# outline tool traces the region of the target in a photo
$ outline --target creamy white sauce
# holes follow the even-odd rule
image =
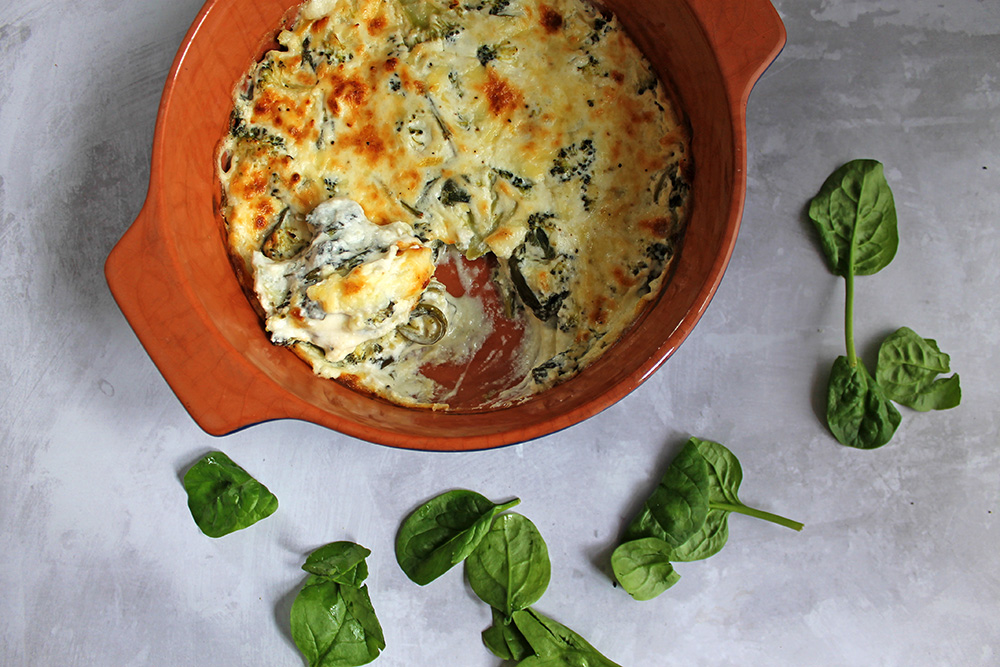
[[[317,206],[306,220],[314,236],[309,246],[293,258],[285,261],[272,261],[260,252],[254,253],[255,288],[261,304],[267,313],[266,327],[275,343],[282,344],[305,341],[324,349],[326,361],[339,362],[364,342],[382,338],[407,321],[423,290],[413,290],[412,283],[424,283],[420,271],[434,272],[423,265],[430,261],[431,249],[414,236],[409,225],[401,222],[380,226],[369,221],[358,203],[345,199],[331,199]],[[405,261],[406,254],[415,250],[427,255],[412,262]]]

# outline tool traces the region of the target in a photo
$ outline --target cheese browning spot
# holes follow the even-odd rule
[[[385,29],[387,22],[385,16],[381,15],[368,22],[367,29],[370,36],[377,36]]]
[[[557,32],[563,27],[563,18],[561,14],[547,5],[540,5],[540,20],[541,24],[547,33],[552,34]]]
[[[327,101],[327,105],[332,113],[338,115],[342,114],[341,103],[357,108],[362,106],[368,97],[369,90],[367,85],[359,79],[345,79],[335,75],[331,78],[332,92]]]
[[[671,231],[673,225],[671,219],[664,217],[655,217],[657,218],[645,219],[639,222],[640,226],[649,232],[653,237],[660,238],[665,238]]]
[[[489,104],[490,111],[495,117],[510,113],[522,105],[523,98],[520,92],[507,81],[496,73],[494,69],[490,68],[487,73],[488,79],[483,89]]]
[[[366,125],[357,132],[344,137],[342,141],[345,146],[353,148],[358,153],[362,155],[369,164],[376,164],[386,152],[386,145],[375,126]]]

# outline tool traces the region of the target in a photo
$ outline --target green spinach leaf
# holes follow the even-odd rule
[[[712,556],[724,547],[728,539],[728,516],[735,512],[772,522],[796,530],[802,530],[803,523],[745,505],[737,496],[742,479],[742,470],[736,455],[718,442],[692,437],[669,467],[663,479],[674,481],[658,487],[654,495],[659,495],[660,517],[655,516],[648,502],[629,526],[622,542],[612,554],[612,569],[617,580],[632,597],[638,600],[648,600],[657,596],[676,583],[680,578],[671,563],[699,560]],[[673,535],[686,535],[684,541],[676,546],[671,544],[662,537],[669,534],[664,525],[674,526],[683,522],[687,528],[682,532],[674,531]],[[692,512],[692,498],[700,498],[698,514]],[[679,519],[661,515],[663,511],[680,513]],[[670,472],[676,468],[684,474]],[[669,498],[673,493],[680,498]],[[691,516],[700,517],[700,523]]]
[[[420,585],[426,585],[469,556],[488,531],[495,516],[519,503],[518,498],[499,506],[480,494],[466,490],[453,490],[435,497],[422,505],[403,521],[395,545],[397,561],[404,572],[411,580]]]
[[[271,515],[278,507],[278,500],[266,487],[251,476],[221,451],[208,453],[188,470],[183,481],[188,498],[188,506],[196,523],[205,535],[216,538],[247,527]]]
[[[615,577],[622,586],[634,599],[642,601],[653,599],[672,586],[679,580],[680,576],[674,569],[671,563],[673,551],[667,543],[655,537],[648,537],[626,542],[618,546],[612,554],[611,563]]]
[[[671,464],[638,515],[626,530],[624,542],[644,537],[657,537],[673,547],[679,546],[700,530],[705,522],[709,507],[708,488],[708,466],[694,443],[688,442]]]
[[[810,204],[809,215],[819,233],[820,241],[832,271],[841,276],[874,274],[889,264],[894,257],[898,247],[897,217],[892,192],[885,178],[882,163],[869,159],[851,160],[830,175]]]
[[[728,448],[717,442],[695,438],[690,438],[706,461],[709,471],[709,483],[708,490],[710,511],[729,513],[734,512],[771,522],[797,531],[803,528],[802,523],[771,513],[747,506],[738,497],[739,488],[742,482],[742,468],[737,458]]]
[[[959,376],[955,374],[947,378],[938,378],[939,374],[950,373],[950,357],[939,350],[936,341],[922,338],[911,329],[902,327],[887,338],[879,349],[876,379],[889,398],[896,402],[919,411],[926,411],[955,408],[962,400]]]
[[[706,517],[705,523],[699,531],[693,535],[683,544],[672,550],[672,561],[677,562],[688,562],[706,559],[720,551],[726,544],[728,540],[728,517],[730,512],[717,509],[710,509]]]
[[[381,650],[385,648],[385,642],[383,632],[370,599],[367,585],[358,587],[345,585],[341,585],[341,595],[346,604],[348,613],[359,625],[364,634],[360,634],[355,630],[353,634],[355,638],[365,637],[365,641],[370,653],[374,653],[373,649]]]
[[[512,620],[527,642],[535,656],[521,660],[520,666],[535,667],[557,665],[571,665],[575,667],[621,667],[604,656],[578,634],[567,627],[530,608],[512,613]]]
[[[737,458],[728,448],[716,442],[692,437],[691,440],[705,459],[709,470],[709,512],[700,531],[679,547],[673,550],[673,560],[678,563],[704,559],[713,555],[724,547],[728,538],[728,516],[734,512],[765,520],[796,530],[804,528],[802,523],[745,505],[738,497],[738,491],[742,481],[742,468]]]
[[[311,575],[293,602],[291,610],[291,631],[294,642],[312,667],[354,667],[374,661],[385,646],[383,634],[370,600],[367,589],[339,584],[329,578]]]
[[[312,574],[324,577],[338,583],[359,587],[363,581],[367,578],[368,570],[365,559],[371,553],[369,549],[352,542],[341,541],[326,545],[312,552],[307,558],[301,569]]]
[[[869,374],[863,363],[859,359],[852,365],[847,357],[841,355],[834,362],[829,381],[827,412],[827,420],[829,428],[838,441],[845,445],[861,449],[872,449],[880,447],[889,442],[901,420],[900,414],[887,397],[882,389]]]
[[[615,663],[596,661],[592,653],[570,649],[563,649],[556,653],[542,656],[536,655],[530,656],[521,662],[517,663],[518,667],[591,667],[595,665],[607,665]]]
[[[532,655],[531,647],[511,619],[505,617],[503,613],[491,607],[493,624],[482,632],[483,643],[493,654],[504,660],[509,660],[518,662]]]
[[[892,400],[921,411],[955,407],[960,402],[961,394],[958,375],[939,379],[937,375],[950,372],[948,356],[940,352],[934,340],[921,338],[910,329],[901,328],[882,344],[874,378],[857,356],[854,335],[854,276],[875,274],[891,262],[897,251],[899,242],[897,217],[892,192],[884,176],[883,166],[875,160],[862,159],[849,162],[832,173],[810,203],[809,216],[818,232],[821,245],[831,270],[846,279],[845,320],[846,355],[834,361],[829,380],[827,403],[827,424],[837,440],[843,444],[862,449],[877,449],[890,441],[901,420]]]
[[[495,616],[497,612],[493,609],[494,615],[494,622],[486,629],[481,634],[482,640],[485,647],[498,658],[507,661],[516,660],[506,642],[502,626],[497,624]]]
[[[465,569],[469,583],[473,590],[482,600],[508,617],[515,611],[527,608],[541,597],[548,585],[551,573],[551,567],[546,544],[532,522],[520,514],[508,513],[495,518],[491,527],[478,546],[465,561]]]

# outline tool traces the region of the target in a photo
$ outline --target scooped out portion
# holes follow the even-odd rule
[[[326,361],[339,362],[362,344],[382,338],[409,321],[414,309],[428,290],[435,271],[434,250],[414,236],[412,228],[403,222],[379,226],[369,221],[358,203],[345,199],[330,199],[317,206],[305,219],[313,240],[302,251],[288,259],[270,259],[262,252],[254,253],[255,291],[267,314],[266,327],[275,343],[286,345],[301,341],[320,348]]]

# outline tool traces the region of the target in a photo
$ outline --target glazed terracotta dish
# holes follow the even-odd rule
[[[236,277],[227,254],[215,165],[219,142],[229,126],[234,88],[252,63],[273,46],[276,33],[298,4],[289,0],[209,0],[187,34],[167,81],[156,126],[149,193],[141,214],[110,254],[105,272],[114,297],[151,358],[192,417],[208,433],[219,435],[266,420],[290,418],[307,420],[365,440],[414,449],[473,450],[520,442],[566,428],[603,410],[637,387],[677,349],[706,309],[728,265],[740,224],[746,185],[745,108],[750,89],[784,44],[784,27],[768,0],[742,0],[722,6],[715,0],[610,0],[603,5],[614,13],[667,86],[690,129],[694,169],[687,231],[669,282],[617,343],[579,374],[514,406],[480,409],[475,388],[489,385],[498,369],[485,362],[463,367],[463,397],[448,411],[403,407],[315,375],[309,366],[287,349],[273,345]]]

